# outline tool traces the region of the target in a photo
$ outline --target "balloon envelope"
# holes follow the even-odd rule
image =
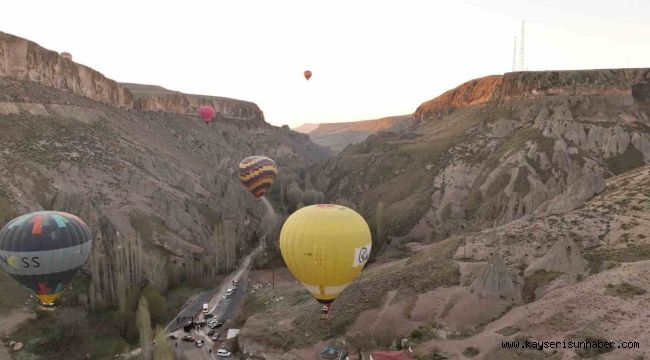
[[[262,156],[252,156],[246,158],[239,163],[239,175],[240,179],[246,188],[258,199],[264,195],[268,191],[277,175],[277,168],[275,162],[270,158]]]
[[[315,299],[324,304],[331,303],[358,275],[364,267],[369,257],[371,249],[371,235],[369,227],[361,215],[344,206],[327,204],[319,204],[302,208],[291,215],[283,225],[280,236],[280,247],[282,256],[289,270],[311,294]]]
[[[305,80],[310,80],[310,79],[312,76],[312,72],[308,70],[304,71],[304,77],[307,79]]]
[[[203,119],[206,124],[211,122],[215,114],[215,109],[211,106],[201,106],[198,110],[198,112],[199,116]]]
[[[92,236],[86,224],[76,216],[65,212],[47,211],[40,211],[27,214],[14,219],[5,225],[0,232],[0,265],[11,277],[24,286],[33,291],[43,304],[52,304],[61,294],[64,288],[72,279],[78,270],[86,261],[90,253],[92,244]]]

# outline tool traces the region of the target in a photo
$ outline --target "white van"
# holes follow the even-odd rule
[[[203,306],[203,312],[204,314],[209,312],[208,307],[208,303],[204,303]]]

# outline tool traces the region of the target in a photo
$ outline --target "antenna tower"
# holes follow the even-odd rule
[[[521,36],[520,55],[520,70],[525,72],[524,63],[524,21],[522,21]]]
[[[513,72],[516,71],[516,59],[517,41],[517,37],[514,37],[514,48],[513,53],[512,66],[512,70]]]

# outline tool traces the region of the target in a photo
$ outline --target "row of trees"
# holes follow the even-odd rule
[[[287,211],[291,213],[305,206],[322,203],[324,202],[325,198],[323,193],[314,189],[309,174],[305,175],[304,184],[304,191],[300,186],[301,179],[297,174],[293,173],[292,174],[282,175],[278,177],[280,192],[280,201],[284,204]]]
[[[185,254],[181,263],[171,265],[164,251],[144,243],[138,232],[133,236],[121,236],[106,219],[99,222],[101,231],[89,259],[91,280],[89,292],[90,308],[94,311],[109,310],[114,311],[113,320],[120,333],[127,341],[131,342],[142,336],[142,318],[138,315],[141,310],[139,303],[144,299],[147,305],[147,316],[150,320],[150,325],[162,325],[167,317],[167,306],[166,299],[163,295],[170,286],[176,286],[184,282],[190,282],[196,285],[206,286],[208,283],[213,284],[217,281],[220,273],[233,270],[237,262],[237,247],[235,241],[235,228],[231,222],[225,221],[215,225],[212,236],[205,247],[205,252],[199,255]]]
[[[142,296],[139,301],[136,317],[136,322],[139,335],[141,354],[142,360],[174,360],[174,351],[165,334],[162,330],[160,326],[157,326],[155,332],[153,331],[151,321],[149,309],[149,303],[146,297]]]

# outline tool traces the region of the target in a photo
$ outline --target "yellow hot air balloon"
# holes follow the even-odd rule
[[[282,256],[290,271],[312,295],[318,301],[323,304],[329,304],[357,277],[364,267],[369,257],[371,249],[371,235],[368,225],[361,215],[344,206],[327,204],[319,204],[305,207],[292,214],[283,225],[280,236],[280,247]]]

